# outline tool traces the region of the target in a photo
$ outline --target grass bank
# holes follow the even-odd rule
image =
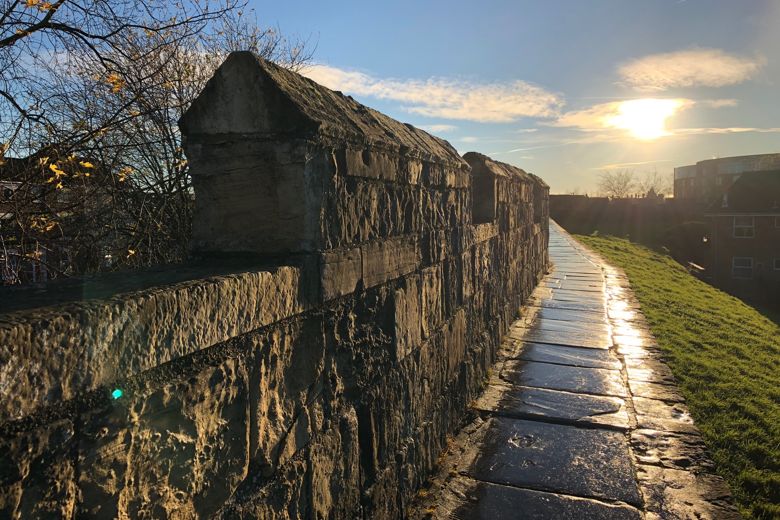
[[[576,238],[599,253],[609,262],[625,271],[652,330],[666,357],[722,476],[729,482],[742,513],[749,518],[780,519],[780,327],[755,309],[735,298],[696,279],[670,258],[625,240],[612,237],[577,236]]]

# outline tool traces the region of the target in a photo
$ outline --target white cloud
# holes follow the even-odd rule
[[[466,143],[473,143],[478,141],[480,140],[476,137],[472,136],[466,136],[459,139],[458,140],[458,141]]]
[[[572,127],[587,131],[600,131],[612,129],[624,130],[628,131],[636,137],[642,139],[652,139],[670,134],[665,128],[666,120],[680,111],[692,106],[695,102],[685,99],[661,99],[646,98],[623,101],[618,101],[598,104],[585,109],[567,112],[550,125],[561,127]]]
[[[376,78],[361,72],[349,71],[321,64],[309,67],[303,74],[329,88],[356,95],[401,102],[404,110],[418,115],[448,119],[503,123],[515,121],[523,117],[544,118],[555,117],[563,103],[563,97],[526,82],[518,80],[505,83],[479,83],[443,78],[432,78],[424,80],[409,79],[405,80]]]
[[[457,127],[453,125],[445,124],[433,124],[431,125],[421,125],[418,127],[428,132],[437,133],[444,133],[451,132],[457,129]]]
[[[626,83],[641,90],[665,90],[677,87],[692,87],[697,86],[716,87],[737,84],[752,78],[765,63],[764,58],[753,58],[727,53],[721,50],[704,48],[649,55],[620,66],[618,72]]]
[[[697,104],[701,104],[713,108],[734,107],[738,106],[738,100],[734,99],[712,99],[708,100],[702,100],[697,102]]]
[[[674,130],[674,134],[685,135],[712,134],[752,133],[780,133],[780,128],[774,127],[765,128],[749,127],[712,127],[708,128],[683,128]]]

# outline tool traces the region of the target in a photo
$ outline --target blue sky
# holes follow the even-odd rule
[[[669,175],[673,167],[712,157],[780,151],[780,1],[769,0],[523,1],[464,1],[322,2],[250,0],[261,25],[278,25],[285,34],[311,38],[316,44],[315,65],[305,73],[331,88],[348,93],[363,103],[447,139],[461,152],[477,150],[542,176],[555,192],[595,192],[601,170],[628,167],[639,174],[653,170]]]

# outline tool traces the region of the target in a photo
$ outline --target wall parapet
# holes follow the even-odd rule
[[[292,518],[397,518],[435,465],[448,435],[458,427],[468,404],[479,392],[502,338],[547,266],[548,188],[538,177],[474,152],[461,157],[448,143],[245,52],[230,55],[181,122],[196,194],[192,253],[207,261],[241,253],[264,263],[229,274],[204,276],[99,300],[10,313],[0,318],[0,398],[0,453],[7,466],[0,474],[0,516],[23,517],[58,513],[63,517]],[[114,400],[109,392],[120,385],[125,392]]]

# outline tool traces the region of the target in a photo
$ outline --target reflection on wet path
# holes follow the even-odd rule
[[[715,475],[704,445],[649,330],[626,277],[551,222],[550,255],[552,267],[502,345],[501,357],[483,395],[472,404],[479,417],[461,431],[446,457],[429,496],[415,512],[420,517],[460,519],[560,518],[617,519],[703,518],[739,519],[724,481]]]

